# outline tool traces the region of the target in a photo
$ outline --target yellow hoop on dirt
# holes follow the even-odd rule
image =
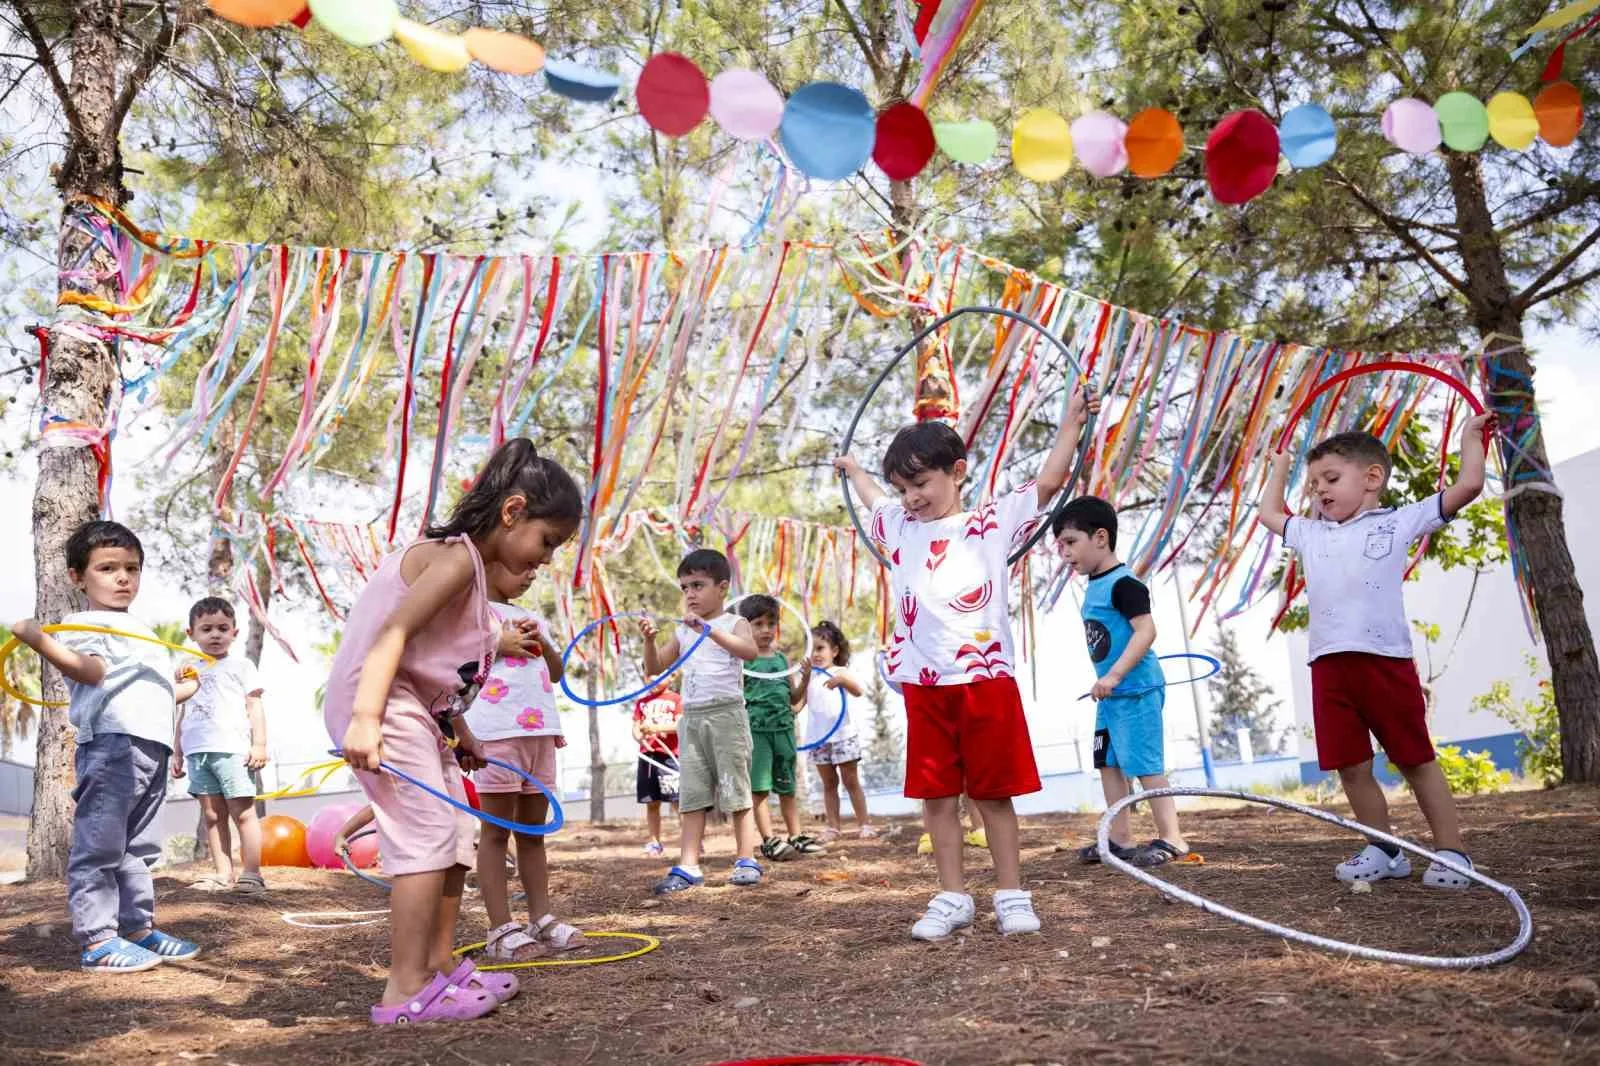
[[[657,949],[662,941],[648,934],[625,932],[585,932],[585,938],[610,938],[627,939],[642,942],[643,946],[621,954],[589,958],[565,959],[548,959],[517,963],[480,964],[477,968],[484,971],[494,971],[525,968],[594,965],[617,962],[639,957]],[[453,956],[458,958],[485,947],[488,941],[466,945],[453,951]]]
[[[155,644],[177,652],[199,657],[209,664],[216,662],[213,658],[196,649],[165,641],[158,638],[96,625],[59,623],[40,627],[44,633],[73,632],[98,633]],[[68,706],[66,701],[49,701],[27,695],[11,684],[6,672],[6,666],[12,656],[23,644],[14,635],[4,646],[0,646],[0,690],[16,700],[38,706],[54,708]]]

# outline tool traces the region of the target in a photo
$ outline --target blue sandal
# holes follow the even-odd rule
[[[160,965],[162,959],[159,955],[119,936],[111,938],[92,950],[85,950],[80,957],[80,966],[82,970],[122,973],[140,972]]]
[[[653,892],[658,895],[678,893],[704,884],[704,877],[690,874],[678,866],[674,866],[669,871],[668,875],[653,886]]]
[[[729,879],[729,883],[736,886],[750,886],[759,884],[763,880],[764,872],[763,867],[753,859],[741,858],[734,863],[734,870]]]
[[[198,945],[153,929],[145,937],[134,943],[165,961],[182,961],[195,958],[201,950]]]

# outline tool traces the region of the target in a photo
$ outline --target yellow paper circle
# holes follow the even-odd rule
[[[1494,140],[1504,147],[1517,151],[1524,151],[1532,145],[1539,132],[1537,115],[1528,99],[1520,93],[1510,92],[1500,92],[1490,99],[1487,105],[1489,131]]]
[[[462,36],[439,31],[404,18],[396,21],[394,36],[415,62],[429,70],[450,73],[465,69],[472,60]]]
[[[1020,174],[1034,182],[1046,182],[1054,180],[1065,174],[1072,164],[1073,154],[1070,128],[1066,120],[1056,113],[1045,109],[1033,109],[1024,113],[1013,126],[1012,147],[1012,162]]]

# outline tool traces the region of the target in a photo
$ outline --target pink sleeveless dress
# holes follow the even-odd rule
[[[469,707],[493,660],[498,630],[490,610],[482,561],[470,538],[450,538],[465,545],[474,563],[474,584],[452,600],[408,640],[388,695],[381,731],[383,761],[466,803],[464,778],[435,717],[451,706]],[[374,810],[384,872],[393,876],[475,865],[473,819],[408,782],[383,771],[355,773]],[[350,612],[325,693],[323,718],[335,746],[340,746],[354,715],[354,702],[363,663],[396,608],[411,590],[401,573],[403,557],[414,545],[386,557]]]

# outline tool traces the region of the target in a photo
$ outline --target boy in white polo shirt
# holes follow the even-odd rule
[[[1292,458],[1285,452],[1276,455],[1260,507],[1260,521],[1299,555],[1307,587],[1314,723],[1320,768],[1337,771],[1358,822],[1392,832],[1385,795],[1373,772],[1372,734],[1406,778],[1431,829],[1436,850],[1468,868],[1453,797],[1437,762],[1426,720],[1424,696],[1414,662],[1402,591],[1411,542],[1440,528],[1482,492],[1485,473],[1485,431],[1490,415],[1471,418],[1462,429],[1460,471],[1455,483],[1427,499],[1396,508],[1379,505],[1392,468],[1387,449],[1378,438],[1363,432],[1340,433],[1317,444],[1308,455],[1308,487],[1319,517],[1290,515],[1283,500]],[[1410,862],[1395,845],[1374,842],[1335,869],[1340,881],[1369,881],[1410,876]],[[1423,878],[1428,886],[1461,889],[1471,885],[1467,879],[1434,862]]]

